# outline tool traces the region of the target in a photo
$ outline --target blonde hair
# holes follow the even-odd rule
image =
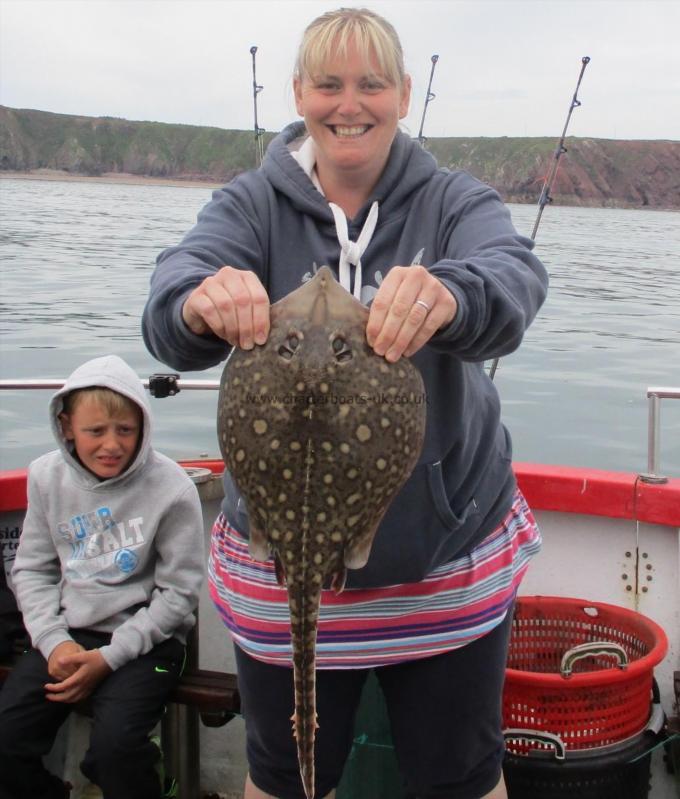
[[[111,389],[104,387],[94,386],[81,389],[75,389],[63,397],[63,413],[69,414],[73,413],[78,405],[86,398],[100,406],[110,417],[117,418],[128,412],[136,414],[141,423],[144,416],[139,405],[133,400]]]
[[[393,85],[401,87],[405,79],[405,72],[402,47],[396,30],[388,21],[376,13],[364,8],[342,8],[322,14],[305,29],[299,49],[294,73],[295,79],[314,78],[321,75],[325,64],[332,55],[346,56],[349,42],[353,42],[366,64],[370,63],[372,56],[376,59],[382,76]]]

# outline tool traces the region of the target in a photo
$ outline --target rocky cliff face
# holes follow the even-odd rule
[[[28,171],[38,169],[56,169],[75,174],[94,176],[106,173],[127,173],[147,176],[226,181],[255,164],[254,135],[245,131],[227,131],[214,128],[146,122],[131,122],[123,119],[82,117],[29,110],[21,110],[0,106],[0,170]]]
[[[551,194],[556,204],[571,205],[674,209],[680,208],[680,141],[628,141],[569,137],[565,143],[566,151],[560,158]],[[493,186],[510,202],[536,202],[555,161],[556,140],[541,138],[509,139],[504,137],[471,139],[431,139],[427,145],[441,164],[466,170]]]
[[[253,132],[105,118],[80,117],[29,110],[18,110],[0,106],[0,170],[28,171],[45,167],[85,175],[121,172],[158,177],[226,181],[255,164],[255,145]],[[551,193],[556,204],[670,209],[680,209],[680,141],[628,141],[582,138],[568,138]],[[552,165],[557,141],[547,138],[431,138],[426,145],[441,165],[466,170],[498,189],[506,201],[535,203]]]
[[[558,173],[553,194],[559,193],[565,197],[589,204],[624,205],[632,207],[647,207],[680,208],[680,142],[666,141],[620,141],[583,138],[572,142],[572,146],[565,156],[565,168]]]

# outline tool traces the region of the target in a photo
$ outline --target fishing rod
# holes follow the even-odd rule
[[[591,58],[585,55],[581,60],[581,68],[576,86],[571,102],[561,137],[553,154],[553,160],[551,168],[545,179],[538,202],[538,212],[530,238],[535,241],[537,233],[545,206],[553,201],[550,192],[557,174],[560,158],[567,150],[564,144],[569,123],[574,109],[582,105],[578,97],[578,93],[585,70]],[[490,379],[493,380],[499,363],[499,358],[494,358],[489,373]]]
[[[590,57],[586,56],[582,58],[582,64],[581,69],[562,133],[561,137],[555,150],[553,156],[553,161],[551,169],[545,180],[538,203],[539,208],[538,212],[531,235],[531,239],[535,240],[536,235],[545,205],[550,203],[554,200],[550,195],[551,188],[557,173],[560,158],[567,150],[564,143],[571,116],[575,108],[579,107],[581,103],[577,96],[586,67],[590,61]]]
[[[419,130],[417,140],[422,147],[427,139],[423,134],[424,124],[427,110],[429,103],[437,96],[431,92],[431,88],[435,69],[439,56],[435,54],[431,56],[432,65],[426,94],[422,116]]]
[[[254,128],[256,156],[256,166],[260,166],[262,162],[264,153],[263,140],[265,129],[259,127],[257,111],[257,95],[265,88],[257,83],[256,74],[256,58],[257,46],[251,46],[250,51],[252,58],[252,65],[253,79],[252,83],[253,93],[254,115]]]

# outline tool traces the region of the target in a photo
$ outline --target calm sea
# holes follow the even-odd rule
[[[502,360],[495,379],[503,401],[504,420],[513,434],[515,459],[628,471],[645,471],[647,460],[647,386],[680,386],[680,213],[553,207],[546,208],[537,237],[537,250],[551,273],[551,293],[519,352]],[[141,377],[168,369],[147,354],[140,336],[140,318],[156,253],[179,240],[210,196],[210,189],[5,179],[0,181],[0,378],[63,378],[86,359],[113,351],[126,359]],[[219,456],[214,424],[217,392],[184,392],[173,398],[152,401],[156,424],[155,445],[172,457]],[[46,415],[49,391],[0,391],[0,465],[4,468],[20,467],[53,446]],[[680,477],[680,400],[662,403],[661,470]],[[518,230],[528,234],[533,226],[535,207],[515,205],[510,207]],[[184,373],[183,377],[219,379],[220,368],[206,372]]]

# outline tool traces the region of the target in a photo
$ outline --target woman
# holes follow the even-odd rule
[[[305,30],[294,77],[295,106],[305,122],[291,124],[270,144],[261,169],[240,176],[215,194],[181,244],[160,255],[143,321],[144,338],[153,355],[177,369],[197,369],[220,363],[233,345],[248,349],[267,340],[270,304],[296,288],[324,263],[332,267],[344,287],[371,307],[366,332],[368,345],[391,362],[410,355],[423,374],[428,400],[428,425],[420,462],[384,517],[367,566],[350,574],[343,594],[323,593],[318,640],[316,796],[333,796],[351,745],[353,717],[368,670],[374,667],[386,697],[396,752],[408,791],[419,798],[506,797],[501,772],[503,750],[500,703],[513,599],[530,557],[541,546],[538,530],[513,478],[509,435],[501,423],[498,396],[482,361],[513,352],[544,299],[548,278],[528,239],[517,234],[497,193],[465,173],[438,169],[432,157],[397,129],[407,112],[411,88],[397,34],[387,21],[368,10],[343,9],[320,16]],[[289,723],[293,696],[285,589],[277,585],[273,563],[253,563],[247,553],[248,521],[233,482],[226,473],[223,511],[213,530],[209,575],[212,596],[234,638],[246,724],[249,767],[245,799],[304,797]]]

